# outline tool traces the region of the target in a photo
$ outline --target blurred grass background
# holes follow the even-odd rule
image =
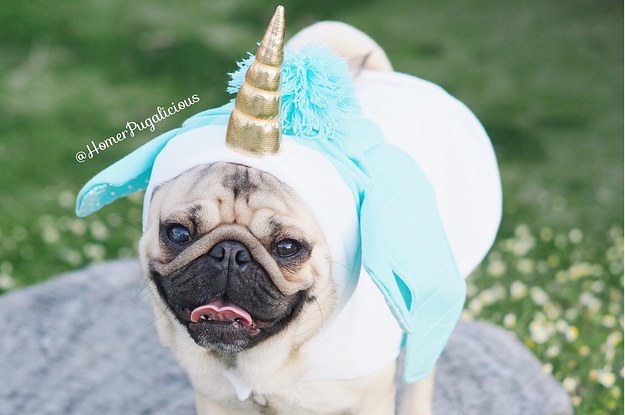
[[[518,2],[489,0],[357,1],[353,0],[309,2],[286,0],[288,35],[320,19],[342,20],[366,31],[385,48],[396,69],[436,82],[471,107],[491,136],[500,164],[504,190],[504,218],[497,243],[482,267],[470,278],[465,318],[485,319],[511,329],[532,349],[569,392],[578,414],[623,413],[623,2],[607,0],[529,0]],[[228,0],[177,3],[165,1],[40,1],[4,2],[0,10],[0,268],[0,292],[31,284],[94,261],[136,255],[136,242],[140,235],[141,195],[117,203],[84,220],[72,216],[76,192],[93,175],[158,134],[174,128],[193,113],[225,103],[227,75],[247,50],[253,50],[276,4],[268,1]],[[75,153],[124,129],[127,121],[138,122],[154,114],[157,105],[166,106],[198,93],[201,102],[157,124],[155,133],[145,131],[110,148],[83,163],[75,162]]]

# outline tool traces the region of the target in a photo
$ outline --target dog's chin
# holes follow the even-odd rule
[[[248,311],[228,301],[221,298],[199,306],[193,309],[180,306],[164,299],[170,311],[175,315],[178,322],[186,328],[189,334],[196,344],[209,350],[224,353],[237,353],[252,347],[287,327],[298,315],[306,301],[307,296],[306,292],[302,291],[293,296],[284,315],[268,321],[264,321],[257,318],[252,310]]]

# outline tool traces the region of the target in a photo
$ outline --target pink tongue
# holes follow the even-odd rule
[[[238,319],[240,323],[246,326],[251,326],[253,322],[252,318],[248,312],[233,304],[226,304],[220,299],[209,304],[198,307],[193,310],[190,318],[193,323],[197,323],[200,319],[201,316],[206,316],[215,321],[234,321]]]

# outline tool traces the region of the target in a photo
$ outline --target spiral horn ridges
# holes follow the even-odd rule
[[[245,153],[260,156],[279,152],[281,134],[280,123],[280,78],[284,52],[285,26],[285,15],[283,6],[278,6],[259,45],[254,61],[247,71],[244,82],[236,96],[234,108],[230,117],[226,137],[226,144],[235,150]]]

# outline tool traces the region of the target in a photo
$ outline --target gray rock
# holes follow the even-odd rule
[[[193,392],[187,379],[169,352],[158,343],[147,289],[143,284],[140,269],[136,259],[94,265],[82,270],[62,275],[43,284],[12,292],[0,298],[0,415],[30,414],[194,414]],[[537,359],[511,334],[490,324],[474,322],[460,322],[438,364],[434,406],[437,415],[506,414],[552,415],[572,413],[566,393],[553,378],[544,374]]]

